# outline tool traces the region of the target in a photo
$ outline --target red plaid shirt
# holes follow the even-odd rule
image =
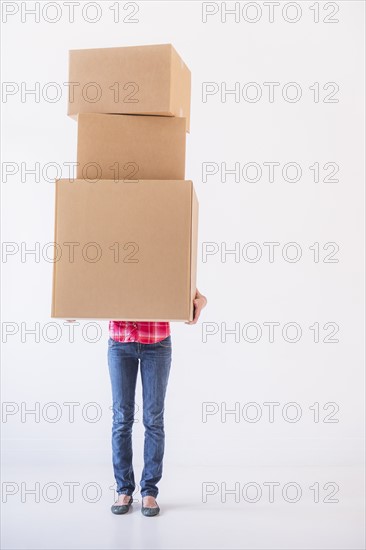
[[[109,323],[109,334],[112,339],[121,342],[138,342],[146,344],[155,343],[164,339],[170,335],[170,322],[148,322],[126,321],[111,321]]]

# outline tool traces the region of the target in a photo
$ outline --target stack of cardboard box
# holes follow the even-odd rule
[[[61,179],[56,181],[55,232],[56,254],[53,277],[52,318],[96,318],[155,321],[187,321],[193,319],[193,300],[196,290],[198,202],[192,182],[185,179],[185,139],[190,127],[190,71],[170,44],[160,45],[78,50],[70,50],[69,69],[69,115],[78,120],[77,172],[75,181]]]

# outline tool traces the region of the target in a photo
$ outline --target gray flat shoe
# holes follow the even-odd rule
[[[112,505],[111,508],[112,513],[120,515],[128,512],[133,502],[133,498],[131,495],[129,503],[121,505]]]
[[[160,510],[159,506],[153,507],[144,507],[142,504],[141,509],[141,511],[144,516],[150,517],[155,516],[159,514]]]

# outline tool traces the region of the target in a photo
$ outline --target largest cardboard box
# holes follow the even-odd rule
[[[185,179],[185,158],[186,142],[185,119],[173,117],[94,114],[78,114],[77,178],[86,179]]]
[[[171,44],[69,50],[69,91],[68,114],[73,117],[82,112],[142,114],[185,117],[187,132],[190,128],[190,101],[191,75],[190,71]]]
[[[56,180],[55,233],[56,253],[54,265],[53,282],[52,317],[70,319],[84,318],[145,321],[187,321],[193,319],[193,301],[196,290],[196,272],[198,217],[198,201],[192,182],[187,180],[141,180],[137,182],[124,180],[103,180],[93,183],[78,179],[73,182],[66,180]]]

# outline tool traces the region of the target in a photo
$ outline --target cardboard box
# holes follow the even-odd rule
[[[185,119],[173,117],[121,115],[95,114],[82,114],[78,114],[78,121],[77,178],[90,180],[99,179],[185,179],[185,158],[186,142]]]
[[[70,88],[68,108],[68,115],[73,117],[82,112],[140,114],[185,117],[188,133],[190,128],[190,101],[191,75],[190,71],[171,44],[152,45],[74,50],[69,50],[69,76]]]
[[[141,180],[137,182],[122,180],[103,180],[93,183],[78,179],[73,182],[66,180],[56,180],[55,223],[56,260],[54,264],[53,281],[52,317],[70,319],[84,318],[147,321],[187,321],[193,319],[193,301],[196,290],[196,273],[198,218],[198,201],[192,182],[187,180]]]

